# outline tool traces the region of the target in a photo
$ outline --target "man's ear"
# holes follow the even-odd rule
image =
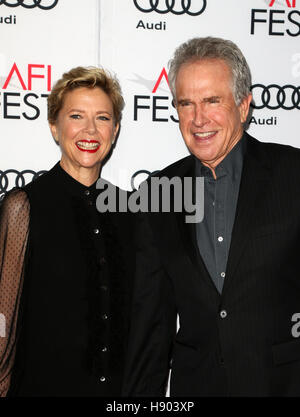
[[[240,117],[241,123],[244,123],[247,119],[248,114],[249,112],[250,104],[252,100],[252,95],[251,92],[248,96],[243,99],[239,106]]]

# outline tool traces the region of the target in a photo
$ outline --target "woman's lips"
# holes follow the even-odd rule
[[[77,142],[76,141],[76,145],[79,150],[83,152],[96,153],[99,147],[100,147],[100,143],[98,141],[92,140],[81,140]]]

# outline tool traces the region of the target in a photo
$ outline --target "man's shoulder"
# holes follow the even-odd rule
[[[248,145],[251,149],[260,154],[260,156],[264,156],[267,159],[274,164],[278,165],[285,164],[297,165],[297,168],[300,167],[300,149],[286,144],[281,144],[273,142],[266,142],[260,141],[248,135]]]
[[[181,176],[192,175],[193,173],[194,162],[194,158],[191,154],[173,163],[159,171],[153,174],[152,176],[159,177],[166,177],[171,178],[177,176]]]
[[[248,142],[249,143],[262,150],[272,152],[279,154],[288,155],[292,155],[294,154],[295,156],[300,155],[300,149],[293,146],[280,143],[272,142],[264,142],[253,137],[247,134]]]

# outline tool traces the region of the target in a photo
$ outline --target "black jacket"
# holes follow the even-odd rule
[[[218,293],[199,253],[196,240],[195,225],[184,223],[184,213],[158,213],[142,214],[138,221],[138,235],[137,270],[128,358],[124,387],[124,396],[164,396],[169,366],[172,363],[170,390],[171,396],[300,396],[300,338],[292,336],[293,315],[300,312],[300,277],[299,273],[300,225],[300,195],[299,191],[300,171],[300,150],[287,146],[259,142],[246,134],[247,146],[223,292]],[[176,177],[194,176],[194,156],[188,156],[165,169],[158,176]],[[179,317],[179,332],[175,332],[177,313]]]

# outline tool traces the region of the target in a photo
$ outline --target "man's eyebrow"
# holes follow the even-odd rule
[[[202,100],[204,102],[209,102],[217,100],[220,100],[221,97],[219,96],[209,96],[211,97],[207,97]]]
[[[187,98],[183,98],[179,100],[178,99],[177,103],[180,104],[188,102],[192,101],[191,100]]]

